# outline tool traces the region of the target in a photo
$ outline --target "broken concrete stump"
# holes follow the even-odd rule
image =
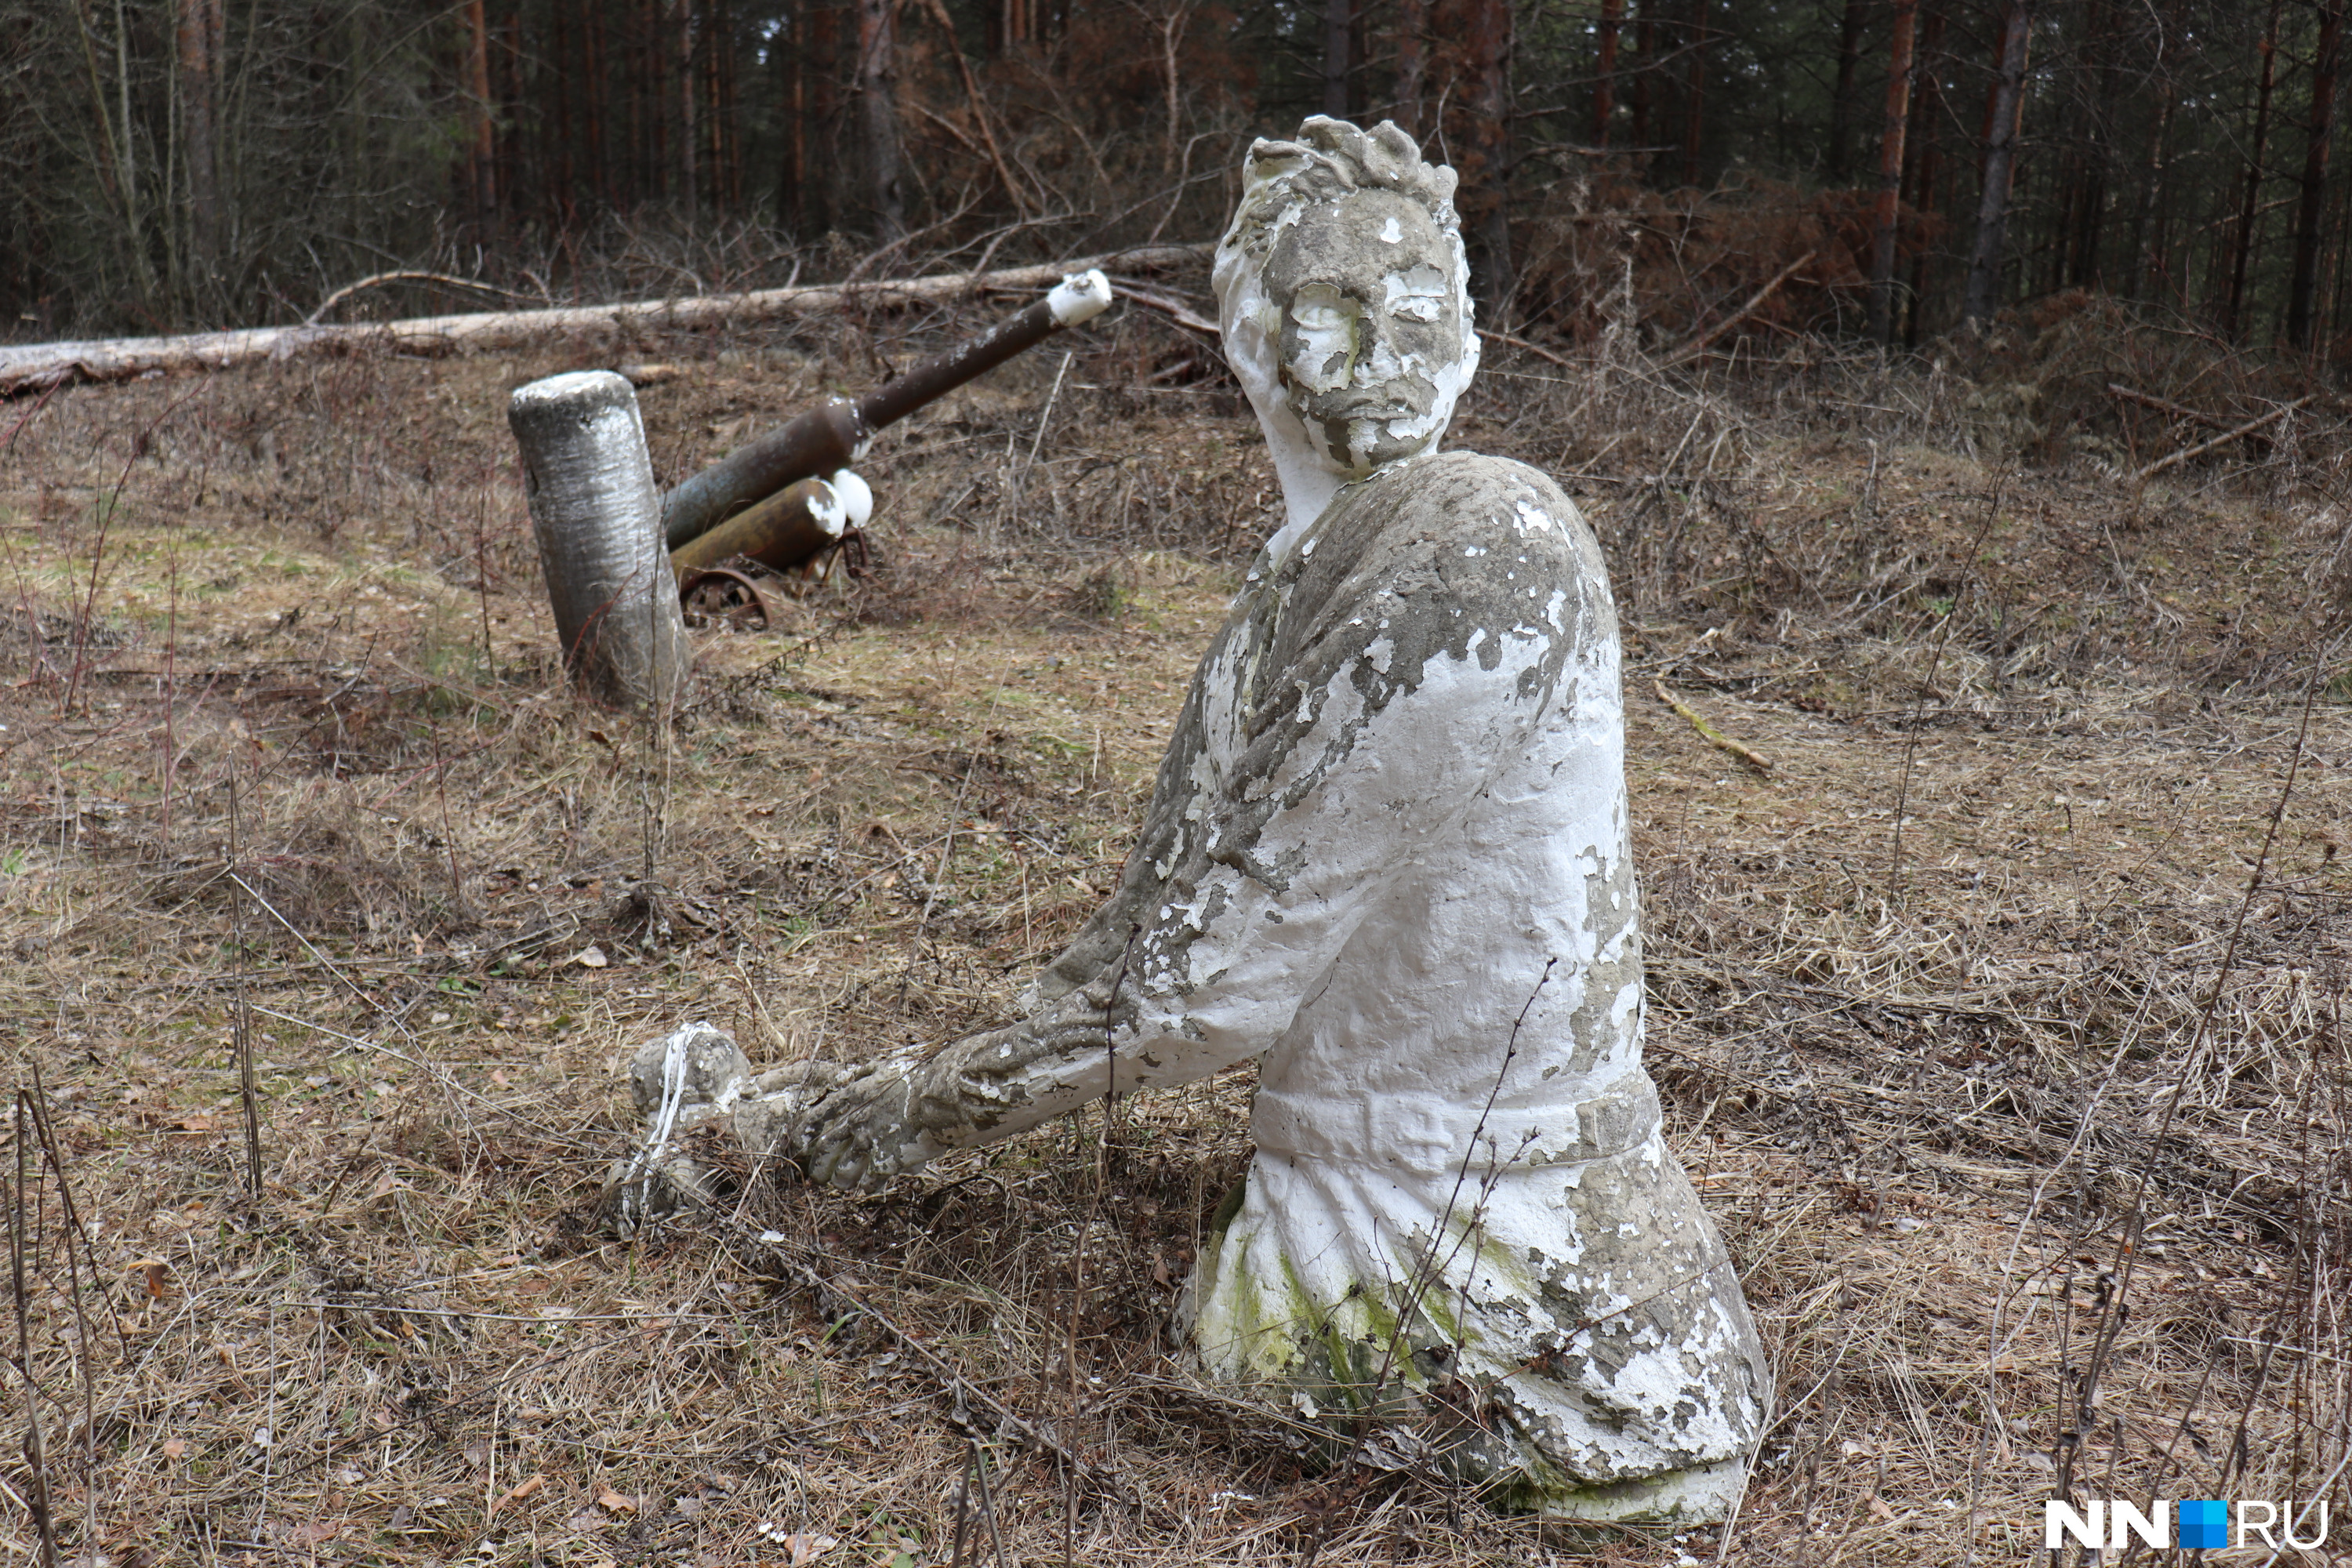
[[[662,541],[660,506],[633,387],[617,374],[594,370],[557,375],[516,389],[509,402],[509,424],[521,450],[534,532],[566,667],[579,686],[603,700],[622,706],[668,705],[676,699],[688,667],[689,653],[674,578]]]

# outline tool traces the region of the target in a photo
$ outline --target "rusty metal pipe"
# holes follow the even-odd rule
[[[861,525],[870,514],[871,494],[854,474],[837,473],[833,479],[803,479],[762,500],[671,552],[673,570],[680,576],[740,555],[780,572],[798,566],[841,541],[848,530]]]
[[[835,397],[740,448],[668,492],[663,509],[665,538],[673,553],[721,524],[748,506],[808,477],[844,468],[862,457],[874,433],[1071,325],[1089,320],[1110,303],[1109,285],[1099,269],[1068,278],[1050,292],[992,330],[922,363],[855,401]]]
[[[845,468],[863,455],[871,434],[853,402],[836,396],[746,446],[672,489],[663,500],[665,542],[673,552],[682,548],[745,507],[811,476]]]

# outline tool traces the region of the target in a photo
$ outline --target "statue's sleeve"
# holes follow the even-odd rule
[[[999,1141],[1107,1093],[1188,1083],[1267,1050],[1322,989],[1370,911],[1385,909],[1392,885],[1453,837],[1486,784],[1546,718],[1585,605],[1577,593],[1533,595],[1532,584],[1559,581],[1553,540],[1518,541],[1508,583],[1491,549],[1374,534],[1253,584],[1201,667],[1159,776],[1144,831],[1111,900],[1031,991],[1027,1017],[929,1051],[911,1049],[873,1063],[823,1096],[789,1141],[812,1177],[845,1185],[874,1182],[950,1150]]]

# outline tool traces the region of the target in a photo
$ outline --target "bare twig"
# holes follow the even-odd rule
[[[2234,972],[2250,915],[2260,894],[2305,758],[2314,709],[2326,666],[2326,638],[2315,638],[2311,667],[2285,772],[2231,929],[2217,972],[2198,1016],[2176,1078],[2177,1089],[2165,1097],[2164,1108],[2138,1161],[2130,1214],[2116,1241],[2112,1289],[2103,1295],[2100,1322],[2075,1392],[2078,1410],[2095,1409],[2100,1379],[2127,1316],[2127,1299],[2139,1259],[2150,1188],[2171,1127],[2187,1096],[2185,1088],[2194,1082],[2214,1048],[2213,1020]]]
[[[1813,260],[1817,253],[1809,251],[1784,268],[1754,294],[1737,310],[1696,335],[1659,362],[1659,368],[1673,368],[1700,356],[1721,336],[1745,321],[1762,306],[1777,289],[1793,275]]]
[[[999,1568],[1011,1568],[997,1516],[988,1479],[985,1453],[975,1441],[972,1446],[973,1471],[980,1491],[982,1516],[990,1533]]]
[[[1654,689],[1661,700],[1685,721],[1710,744],[1761,773],[1769,773],[1773,765],[1769,760],[1742,743],[1725,735],[1705,718],[1675,697],[1662,680],[1654,680]]]
[[[1164,313],[1181,326],[1214,336],[1222,332],[1218,323],[1204,317],[1184,301],[1164,291],[1125,282],[1113,283],[1113,294]]]
[[[2138,485],[2171,468],[2243,437],[2314,402],[2316,395],[2306,395],[2200,444],[2171,454],[2143,468],[2132,476],[2132,482]]]
[[[1004,160],[992,127],[986,101],[975,82],[969,62],[961,50],[956,28],[941,0],[926,0],[927,9],[940,29],[944,41],[958,68],[967,99],[987,150],[987,155],[1005,192],[1014,204],[1017,215],[1024,219],[1032,215],[1029,195],[1013,178]]]
[[[1521,349],[1556,365],[1572,370],[1580,368],[1572,360],[1516,334],[1486,329],[1477,329],[1479,336]]]
[[[41,1396],[30,1352],[28,1285],[26,1276],[27,1190],[29,1150],[33,1142],[27,1125],[27,1091],[20,1087],[15,1098],[16,1179],[11,1197],[10,1255],[17,1345],[16,1366],[26,1390],[26,1433],[22,1452],[26,1469],[26,1503],[37,1535],[42,1568],[57,1568],[57,1544],[39,1407]]]
[[[1041,415],[1024,470],[1023,479],[1024,483],[1029,471],[1034,468],[1059,394],[1075,354],[1075,351],[1066,351]]]
[[[38,1059],[28,1060],[32,1120],[49,1169],[57,1186],[67,1230],[62,1246],[77,1329],[85,1473],[85,1541],[98,1539],[98,1452],[97,1447],[95,1337],[80,1278],[80,1261],[88,1261],[92,1289],[99,1287],[101,1277],[92,1239],[76,1206],[65,1156],[53,1125]],[[131,1358],[130,1341],[119,1317],[114,1317],[119,1346],[126,1362]],[[77,1259],[73,1245],[78,1239],[82,1246],[82,1259]]]
[[[1472,1133],[1446,1204],[1432,1235],[1444,1236],[1459,1201],[1480,1141],[1517,1052],[1517,1041],[1525,1023],[1559,962],[1557,955],[1549,958],[1515,1021],[1490,1090]],[[1396,1314],[1396,1330],[1390,1337],[1368,1398],[1377,1400],[1384,1387],[1410,1325],[1410,1309],[1465,1244],[1477,1223],[1474,1220],[1444,1259],[1438,1258],[1434,1246],[1430,1247],[1409,1279]],[[1349,1460],[1351,1467],[1363,1449],[1364,1435],[1360,1433]]]
[[[1144,1507],[1142,1498],[1120,1478],[1087,1460],[1064,1441],[1024,1417],[957,1371],[927,1345],[839,1282],[827,1278],[791,1249],[790,1239],[775,1230],[757,1231],[737,1226],[743,1238],[768,1249],[782,1266],[811,1287],[856,1304],[861,1312],[925,1365],[952,1398],[983,1405],[1003,1431],[1013,1431],[1034,1449],[1086,1474],[1094,1484],[1139,1510]]]
[[[234,1037],[246,1145],[247,1189],[257,1201],[260,1196],[262,1162],[253,1051],[251,1014],[247,991],[243,894],[247,888],[241,873],[241,816],[237,780],[240,761],[233,752],[227,784],[229,802],[229,859],[231,867],[232,941],[234,948]]]
[[[417,282],[434,283],[488,295],[506,300],[520,300],[530,298],[487,282],[425,270],[401,269],[372,275],[333,290],[304,321],[304,326],[317,326],[339,303],[362,292],[392,284]]]
[[[2110,396],[2173,416],[2212,429],[2225,430],[2231,427],[2225,419],[2112,382],[2105,388]]]
[[[1953,626],[1958,620],[1967,587],[1974,582],[1972,575],[1955,595],[1940,624],[1926,675],[1921,679],[1907,730],[1891,839],[1887,890],[1890,899],[1899,893],[1902,866],[1902,830],[1918,740],[1919,721]],[[1970,542],[1964,560],[1972,566],[1997,518],[2007,480],[2005,471],[1997,480],[1982,523]]]

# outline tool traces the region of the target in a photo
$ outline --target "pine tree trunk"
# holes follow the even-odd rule
[[[1483,297],[1491,321],[1500,327],[1502,312],[1516,283],[1508,226],[1508,184],[1511,146],[1513,12],[1510,0],[1471,0],[1466,8],[1469,82],[1465,134],[1474,177],[1477,235],[1483,253]]]
[[[1353,0],[1324,0],[1324,29],[1322,113],[1336,119],[1344,119],[1348,116],[1351,35],[1354,19]]]
[[[840,5],[812,0],[801,8],[809,16],[809,144],[803,195],[806,232],[814,237],[843,226],[850,197],[852,156],[843,85],[844,27]]]
[[[498,211],[501,222],[509,213],[520,219],[525,194],[535,190],[544,195],[548,184],[541,169],[534,180],[526,174],[524,132],[521,124],[511,118],[492,114],[493,185],[504,202]],[[524,102],[520,49],[517,47],[521,16],[511,11],[491,28],[492,103],[517,107]]]
[[[586,141],[590,167],[594,171],[593,184],[608,208],[619,206],[618,189],[614,182],[611,135],[607,113],[609,100],[604,73],[605,47],[602,5],[583,4],[584,77],[583,97],[587,129]]]
[[[2347,264],[2352,264],[2352,205],[2342,205],[2339,209],[2334,226],[2334,236],[2330,249],[2333,258],[2326,318],[2330,337],[2339,336],[2344,331],[2344,318],[2347,299]]]
[[[898,79],[894,0],[857,0],[859,121],[865,195],[879,238],[896,239],[905,232],[902,184],[902,157],[896,100]]]
[[[2243,327],[2244,295],[2258,216],[2258,200],[2264,172],[2263,164],[2271,103],[2274,86],[2280,0],[2272,0],[2260,48],[2261,65],[2253,123],[2250,138],[2245,184],[2233,245],[2229,290],[2223,323],[2224,335],[2236,339]]]
[[[1842,185],[1847,177],[1851,125],[1867,0],[1845,0],[1841,23],[1836,76],[1832,102],[1827,153],[1827,174],[1830,184]]]
[[[215,125],[220,0],[179,0],[177,32],[184,155],[188,172],[190,250],[194,273],[208,287],[219,266],[220,219]]]
[[[1348,71],[1349,120],[1360,124],[1367,123],[1370,107],[1369,61],[1370,23],[1366,0],[1353,0]]]
[[[1425,86],[1426,60],[1427,0],[1398,0],[1395,47],[1395,119],[1400,127],[1418,139],[1422,134],[1422,101]]]
[[[792,47],[789,58],[781,61],[772,54],[772,63],[780,63],[789,75],[786,95],[788,116],[786,153],[782,163],[782,188],[779,200],[788,231],[803,239],[810,234],[805,203],[807,154],[809,9],[805,5],[794,6],[789,23]]]
[[[555,187],[550,197],[558,228],[568,228],[576,184],[574,149],[582,140],[575,123],[574,100],[571,90],[574,62],[567,0],[556,0],[551,9],[552,38],[553,84],[552,147],[544,129],[541,133],[542,163],[551,166]]]
[[[490,89],[488,33],[485,0],[467,0],[466,23],[468,30],[467,82],[471,169],[470,184],[477,230],[487,235],[494,222],[498,203],[495,178],[495,128]]]
[[[1655,59],[1656,31],[1654,12],[1661,0],[1638,0],[1636,39],[1639,62],[1631,83],[1631,132],[1634,147],[1646,155],[1651,146],[1652,128],[1653,67]]]
[[[2323,5],[2312,80],[2312,105],[2299,205],[2286,332],[2290,345],[2300,352],[2311,348],[2321,256],[2326,186],[2335,127],[2340,49],[2344,10],[2343,0],[2326,0]]]
[[[1684,142],[1684,183],[1696,187],[1700,181],[1709,36],[1708,0],[1693,0]]]
[[[1609,146],[1611,123],[1614,112],[1618,44],[1625,0],[1602,0],[1598,27],[1592,138],[1594,147],[1604,150]]]
[[[2158,110],[2137,197],[2132,227],[2133,262],[2127,286],[2130,297],[2140,300],[2159,292],[2167,271],[2164,228],[2169,207],[2159,201],[2165,193],[2166,156],[2177,97],[2172,64],[2187,0],[2173,0],[2161,20],[2157,56],[2152,73],[2153,89],[2158,96]]]
[[[698,220],[699,175],[698,158],[701,132],[698,120],[701,78],[698,43],[698,17],[692,0],[677,0],[674,26],[677,60],[677,190],[688,226]]]
[[[1942,0],[1930,0],[1921,29],[1911,100],[1911,125],[1906,136],[1906,153],[1911,162],[1911,207],[1924,216],[1933,214],[1942,195],[1938,184],[1941,169],[1936,126],[1943,99],[1941,77],[1946,16]],[[1904,333],[1906,345],[1916,349],[1922,338],[1930,267],[1930,247],[1923,243],[1914,256],[1909,279],[1906,319]]]
[[[661,0],[645,0],[641,9],[643,74],[646,96],[644,126],[647,139],[642,150],[643,166],[639,200],[658,200],[670,195],[668,56],[663,46],[664,33]]]
[[[730,42],[719,57],[719,84],[720,122],[725,135],[726,206],[731,214],[744,211],[742,131],[740,75],[741,50],[732,45],[733,34],[732,21],[722,6],[720,37]]]
[[[2065,280],[2074,288],[2095,289],[2102,283],[2100,258],[2109,180],[2111,176],[2110,132],[2112,112],[2118,92],[2114,16],[2109,0],[2096,0],[2088,9],[2081,57],[2083,77],[2098,84],[2084,110],[2088,131],[2083,149],[2084,174],[2075,185],[2071,240],[2072,257]]]
[[[2000,302],[2005,237],[2022,101],[2022,88],[2030,34],[2028,0],[2008,0],[2004,9],[1993,94],[1988,116],[1981,191],[1963,301],[1963,320],[1979,327],[1993,314]]]
[[[1182,159],[1178,144],[1181,130],[1181,91],[1183,79],[1182,37],[1187,10],[1181,5],[1171,6],[1160,20],[1165,134],[1163,142],[1161,178],[1172,182],[1177,176]],[[1003,163],[992,132],[988,145],[1001,170]],[[983,129],[988,129],[984,107],[975,96],[975,114],[981,117]],[[1003,176],[1009,192],[1013,185],[1008,170]],[[1014,203],[1025,212],[1025,204],[1016,192]],[[1362,22],[1363,7],[1358,6],[1359,27]]]
[[[1881,137],[1878,187],[1874,215],[1872,272],[1866,311],[1866,331],[1873,342],[1891,345],[1894,331],[1893,300],[1900,213],[1900,193],[1909,119],[1917,0],[1895,0],[1884,125]]]

